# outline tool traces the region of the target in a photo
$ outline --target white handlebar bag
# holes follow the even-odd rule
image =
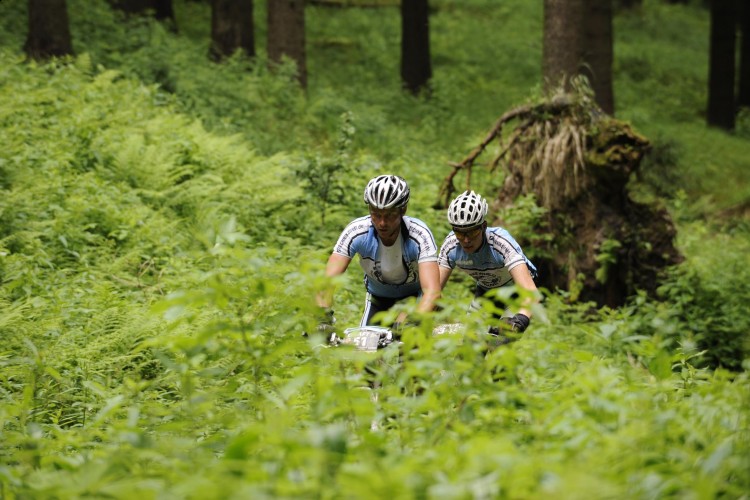
[[[389,328],[376,326],[367,326],[363,327],[356,327],[343,330],[344,337],[341,344],[354,346],[357,350],[371,352],[377,351],[380,348],[385,347],[393,342],[393,336],[392,332]]]
[[[434,327],[433,331],[433,335],[453,334],[458,333],[463,334],[466,330],[462,323],[450,323],[446,324],[441,324]]]

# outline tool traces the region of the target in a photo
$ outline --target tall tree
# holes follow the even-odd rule
[[[413,94],[417,94],[426,87],[432,75],[429,35],[429,7],[428,0],[401,0],[401,18],[402,22],[401,37],[401,77],[404,87]]]
[[[643,0],[617,0],[615,4],[616,10],[631,10],[642,7]]]
[[[549,91],[561,85],[566,89],[570,89],[570,80],[579,73],[581,63],[583,36],[582,30],[584,5],[583,0],[544,0],[543,49],[542,57],[544,88]]]
[[[237,50],[241,50],[247,55],[251,57],[255,56],[253,16],[253,0],[211,0],[211,41],[210,56],[215,60],[220,60],[231,55]]]
[[[583,28],[584,32],[583,36],[582,59],[584,63],[580,72],[588,78],[595,95],[595,100],[604,112],[614,116],[614,101],[612,75],[613,53],[613,0],[584,0],[585,12]]]
[[[614,100],[612,84],[613,36],[612,20],[613,12],[613,0],[544,0],[543,54],[542,58],[544,87],[548,92],[561,86],[568,92],[571,88],[571,80],[580,74],[586,76],[595,95],[595,101],[606,113],[614,114]]]
[[[712,0],[710,11],[710,35],[707,121],[708,125],[715,126],[728,130],[733,130],[735,123],[735,60],[736,38],[736,12],[734,0]]]
[[[174,14],[173,4],[172,0],[114,0],[113,5],[117,8],[129,14],[140,14],[151,10],[157,20],[171,24],[174,29],[176,26],[176,22]]]
[[[750,108],[750,2],[745,1],[740,3],[740,13],[739,22],[741,37],[739,65],[738,107]]]
[[[34,59],[45,59],[51,57],[73,54],[66,0],[28,0],[28,15],[29,27],[24,49],[27,55]]]
[[[279,64],[284,56],[288,57],[297,64],[297,78],[304,89],[307,85],[307,69],[306,65],[304,0],[272,0],[268,2],[267,45],[268,57],[273,64]]]

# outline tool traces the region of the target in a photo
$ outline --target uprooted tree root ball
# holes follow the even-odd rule
[[[486,164],[493,173],[500,167],[507,172],[504,183],[492,205],[501,215],[497,222],[503,226],[502,214],[510,214],[521,197],[532,197],[545,214],[528,227],[513,228],[523,246],[528,249],[540,271],[538,286],[569,291],[572,300],[594,301],[599,305],[618,306],[638,290],[654,293],[666,268],[683,260],[674,245],[675,228],[669,215],[664,208],[634,201],[628,193],[627,184],[640,167],[641,161],[650,148],[650,143],[627,124],[603,113],[596,105],[585,87],[579,85],[573,93],[559,93],[539,104],[523,106],[510,110],[500,117],[481,143],[462,162],[452,164],[452,170],[443,181],[436,207],[446,207],[456,190],[453,182],[459,172],[466,173],[466,186],[471,186],[471,171],[477,160],[494,141],[499,143],[498,153]],[[505,127],[512,128],[504,135]]]

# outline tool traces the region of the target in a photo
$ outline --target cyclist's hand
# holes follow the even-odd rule
[[[335,332],[330,332],[332,333],[327,334],[327,341],[329,345],[333,346],[337,346],[343,343],[344,339],[338,336]]]
[[[329,308],[321,308],[318,315],[318,322],[317,331],[320,333],[329,335],[335,331],[334,325],[335,323],[334,313],[333,309]]]
[[[512,330],[519,333],[523,333],[528,327],[530,323],[530,317],[520,313],[515,315],[507,320],[508,324],[511,326]]]
[[[516,340],[515,336],[509,337],[505,335],[513,328],[507,323],[500,326],[490,326],[488,330],[489,337],[488,342],[489,348],[493,349],[499,346],[508,344]]]

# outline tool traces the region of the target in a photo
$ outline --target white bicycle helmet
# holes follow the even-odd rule
[[[364,200],[366,204],[379,209],[386,209],[396,207],[404,207],[408,203],[410,195],[410,190],[405,180],[399,176],[393,175],[381,175],[369,181],[364,191]]]
[[[460,228],[469,228],[477,226],[483,223],[488,210],[488,205],[484,198],[472,191],[465,191],[450,203],[447,216],[450,223],[453,227]]]

